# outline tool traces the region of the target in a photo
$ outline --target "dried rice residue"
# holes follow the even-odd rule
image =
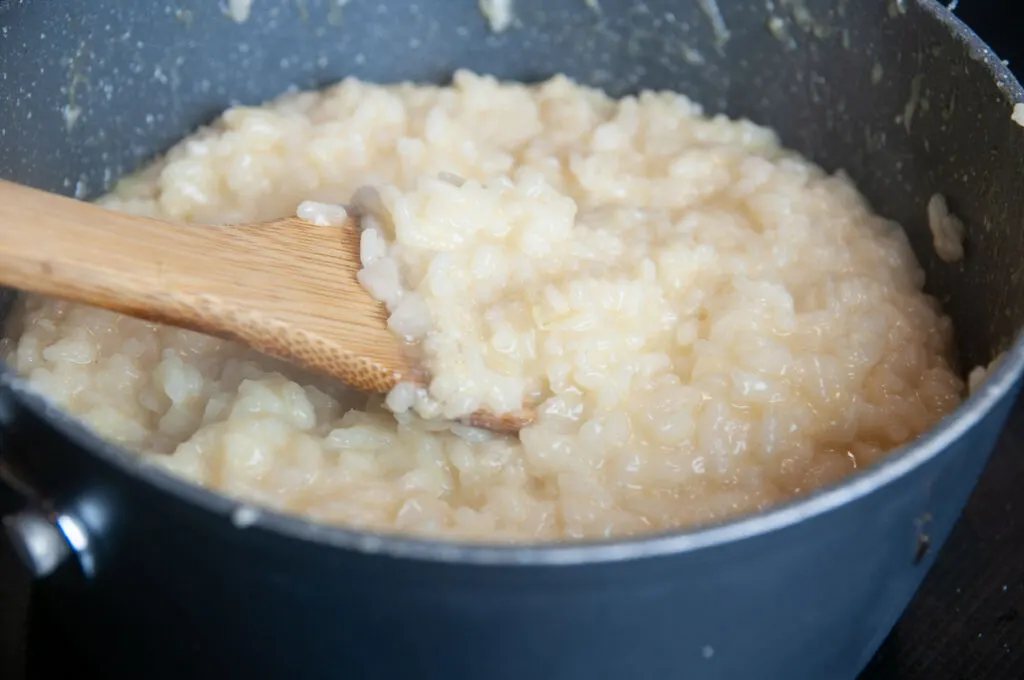
[[[500,33],[507,29],[511,24],[514,18],[512,0],[479,0],[479,7],[481,12],[487,21],[492,32],[496,33]]]
[[[964,256],[964,248],[965,230],[963,222],[956,216],[950,212],[945,197],[940,194],[934,194],[930,200],[928,206],[928,218],[929,226],[933,236],[933,243],[936,254],[945,262],[952,263],[961,261]]]
[[[237,23],[243,23],[247,21],[251,13],[253,0],[227,0],[227,14],[231,19]]]
[[[1001,353],[986,366],[977,366],[969,373],[967,384],[969,396],[975,394],[994,371],[1005,356],[1005,352]]]
[[[1024,127],[1024,103],[1017,103],[1014,107],[1011,119],[1020,126]]]

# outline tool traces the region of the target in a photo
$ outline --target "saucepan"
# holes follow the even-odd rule
[[[719,525],[637,538],[535,546],[481,545],[377,535],[266,512],[239,527],[236,502],[169,476],[105,443],[34,394],[10,370],[0,375],[0,444],[8,529],[62,619],[110,677],[165,678],[664,678],[853,679],[867,663],[912,597],[972,491],[1013,403],[1024,364],[1022,270],[1024,259],[1024,130],[1011,117],[1024,94],[1003,63],[942,4],[929,0],[600,0],[513,0],[511,26],[495,33],[475,0],[297,0],[122,2],[115,0],[11,0],[0,5],[0,177],[88,200],[234,103],[259,104],[291,88],[315,88],[351,75],[374,82],[444,82],[461,66],[508,79],[533,82],[561,72],[617,96],[647,88],[683,91],[708,109],[772,126],[786,143],[831,171],[845,169],[879,213],[904,225],[927,277],[927,290],[941,301],[958,330],[956,347],[964,370],[1002,357],[981,387],[935,429],[867,470],[796,501]],[[935,255],[926,206],[939,193],[967,227],[967,255],[952,265]]]

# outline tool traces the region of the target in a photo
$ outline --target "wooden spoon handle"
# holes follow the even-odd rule
[[[235,226],[186,226],[121,213],[0,180],[0,285],[93,305],[133,316],[241,341],[257,349],[329,373],[358,389],[385,393],[401,378],[410,379],[417,375],[394,336],[387,330],[387,311],[358,284],[360,231],[352,223],[346,227],[321,227],[292,218],[264,224]]]
[[[0,284],[11,287],[101,307],[143,318],[180,324],[195,315],[183,312],[180,306],[189,304],[191,276],[214,264],[207,261],[210,254],[220,253],[216,241],[226,235],[215,230],[175,228],[161,221],[117,213],[89,204],[0,180]]]

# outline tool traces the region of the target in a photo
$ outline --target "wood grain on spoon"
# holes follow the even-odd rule
[[[260,351],[330,375],[361,391],[387,393],[400,381],[424,384],[426,377],[407,357],[400,341],[387,328],[387,310],[358,283],[360,231],[355,221],[340,227],[317,226],[294,217],[264,223],[232,226],[188,226],[114,212],[96,206],[0,180],[0,285],[83,303],[142,318],[240,341]],[[531,411],[512,414],[475,413],[468,419],[473,425],[502,432],[516,432],[533,418]]]

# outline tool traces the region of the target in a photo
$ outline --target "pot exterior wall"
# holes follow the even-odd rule
[[[925,465],[860,499],[787,528],[727,545],[682,554],[607,564],[542,567],[496,567],[435,563],[363,554],[282,536],[259,528],[237,529],[227,517],[216,517],[152,489],[73,446],[25,411],[4,437],[6,451],[32,454],[34,476],[42,469],[61,471],[46,482],[56,493],[102,509],[108,519],[96,545],[97,574],[87,582],[72,564],[43,583],[43,594],[111,677],[180,678],[266,677],[355,678],[429,677],[463,679],[686,677],[693,680],[727,678],[852,679],[869,660],[908,603],[960,513],[993,447],[1015,395],[1008,395],[974,430]]]

